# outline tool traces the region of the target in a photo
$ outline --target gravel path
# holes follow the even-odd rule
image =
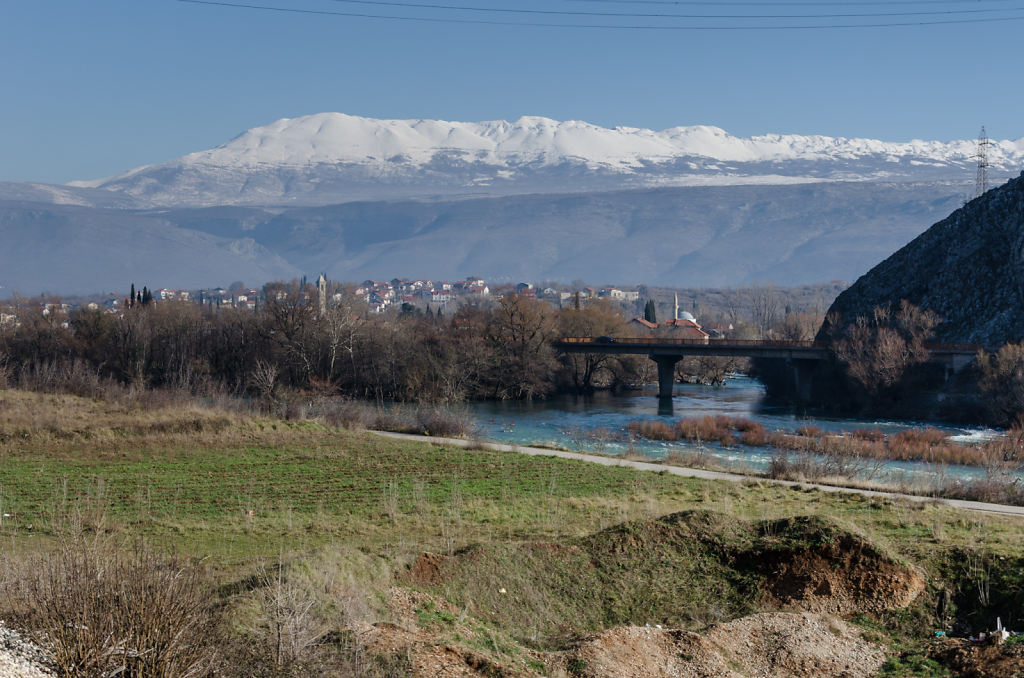
[[[48,663],[42,650],[15,631],[9,628],[0,620],[0,678],[53,678],[57,675],[47,667]]]
[[[618,466],[696,478],[737,482],[754,480],[793,487],[812,488],[828,492],[849,493],[921,502],[935,502],[956,508],[987,513],[1019,517],[1024,517],[1024,507],[981,502],[939,498],[890,492],[811,483],[771,479],[758,476],[704,470],[654,463],[565,451],[495,443],[483,443],[461,439],[436,437],[379,431],[373,431],[378,435],[401,439],[432,442],[463,447],[482,445],[493,450],[537,456],[552,456],[590,462],[608,466]]]

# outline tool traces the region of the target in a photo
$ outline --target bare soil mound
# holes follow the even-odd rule
[[[814,545],[803,543],[800,547],[766,551],[760,554],[760,572],[764,579],[763,587],[770,603],[784,608],[839,615],[866,613],[876,614],[906,607],[925,589],[925,580],[911,568],[894,560],[866,541],[850,534],[839,534],[829,541]]]
[[[425,552],[416,559],[411,566],[409,574],[409,579],[411,583],[421,585],[435,585],[441,583],[441,569],[448,557],[446,556]]]
[[[765,613],[746,617],[712,627],[702,635],[689,632],[645,627],[621,627],[591,636],[567,656],[567,667],[571,672],[591,678],[633,677],[698,678],[815,678],[822,676],[849,678],[867,678],[876,675],[884,660],[884,653],[880,648],[863,639],[859,629],[832,617],[807,613]]]

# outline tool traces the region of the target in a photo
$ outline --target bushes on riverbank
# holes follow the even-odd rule
[[[702,443],[714,442],[726,447],[740,444],[751,447],[771,447],[778,450],[808,454],[888,461],[907,461],[943,464],[995,467],[1005,464],[1024,463],[1024,428],[1019,427],[1009,430],[1005,438],[976,446],[958,444],[949,440],[948,436],[937,428],[908,429],[887,437],[876,429],[863,429],[840,433],[828,433],[815,426],[802,426],[793,433],[779,431],[769,432],[759,423],[745,418],[720,415],[681,419],[674,424],[656,420],[629,423],[628,429],[632,434],[651,440]]]
[[[813,425],[801,426],[793,433],[779,431],[769,432],[761,424],[744,418],[716,415],[682,419],[673,424],[657,420],[630,423],[628,430],[633,435],[659,441],[687,441],[701,448],[704,443],[716,443],[724,447],[739,445],[774,449],[766,474],[773,479],[863,484],[872,482],[881,476],[886,464],[893,462],[924,462],[939,466],[956,465],[977,467],[983,470],[984,478],[971,480],[947,479],[942,474],[928,486],[901,487],[901,491],[950,498],[1024,506],[1024,427],[1014,427],[1001,438],[978,445],[963,445],[952,442],[946,434],[936,428],[908,429],[887,437],[877,429],[860,429],[839,434],[826,432]],[[674,458],[693,460],[691,456],[674,453]]]

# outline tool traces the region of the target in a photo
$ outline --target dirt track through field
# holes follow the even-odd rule
[[[373,432],[379,435],[400,439],[436,443],[461,447],[482,446],[492,450],[538,456],[552,456],[594,463],[606,466],[617,466],[657,472],[666,472],[673,475],[711,480],[720,480],[732,482],[757,481],[793,487],[810,488],[831,492],[859,494],[869,496],[923,502],[932,502],[960,509],[1024,518],[1024,507],[963,500],[937,498],[925,496],[813,483],[771,479],[759,476],[713,471],[566,451],[496,443],[482,443],[477,441],[378,431]]]

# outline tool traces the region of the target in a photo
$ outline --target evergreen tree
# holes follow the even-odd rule
[[[648,299],[645,305],[644,310],[644,318],[649,322],[653,323],[657,323],[656,310],[656,302],[652,299]]]
[[[148,287],[144,286],[141,298],[141,302],[143,306],[147,306],[152,303],[153,299],[152,293],[148,289]]]
[[[131,300],[128,307],[133,307],[135,303],[136,299],[136,293],[134,283],[131,283],[131,289],[129,299]]]
[[[575,310],[580,310],[580,293],[581,292],[577,291],[574,296],[574,300],[573,305]]]

